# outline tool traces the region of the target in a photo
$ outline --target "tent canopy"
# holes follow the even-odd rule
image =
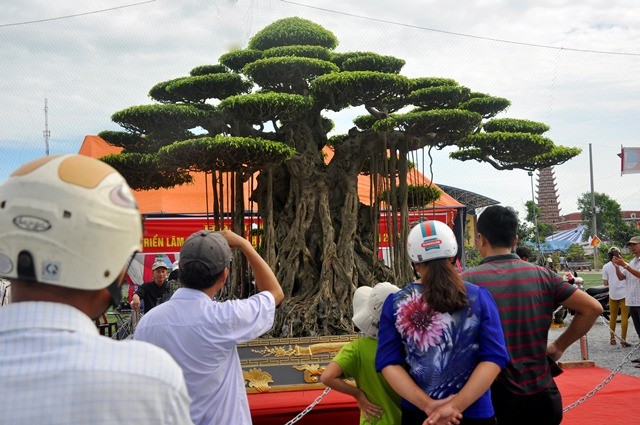
[[[584,225],[580,225],[574,228],[559,232],[547,237],[544,243],[541,243],[540,250],[545,253],[552,253],[556,251],[567,251],[571,245],[581,242],[587,227]],[[536,244],[531,242],[526,244],[532,246]]]

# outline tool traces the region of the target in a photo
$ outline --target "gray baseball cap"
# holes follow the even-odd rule
[[[183,245],[180,251],[180,263],[181,267],[191,262],[198,262],[206,266],[210,271],[212,275],[216,275],[224,270],[224,268],[228,267],[231,260],[232,254],[227,241],[220,233],[213,231],[206,231],[204,230],[195,232],[189,236]]]

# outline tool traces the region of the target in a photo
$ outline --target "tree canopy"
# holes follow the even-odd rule
[[[630,237],[640,234],[637,227],[628,225],[624,222],[620,204],[616,201],[610,198],[607,194],[594,192],[596,225],[598,237],[603,240],[609,241],[613,244],[620,246],[625,246]],[[592,235],[593,225],[593,212],[591,202],[591,192],[583,193],[577,201],[579,210],[583,221],[589,230],[585,235]]]
[[[563,163],[579,153],[580,149],[556,145],[543,135],[549,128],[544,124],[516,118],[495,118],[510,105],[507,99],[473,91],[453,80],[440,77],[411,78],[401,75],[405,60],[372,52],[337,52],[338,41],[332,32],[317,24],[300,18],[287,18],[275,22],[256,33],[245,48],[223,54],[217,63],[195,67],[188,75],[155,84],[148,94],[158,103],[129,107],[111,116],[125,131],[99,133],[107,142],[125,148],[120,155],[103,158],[124,174],[134,188],[168,187],[189,181],[188,171],[208,171],[214,176],[213,204],[222,196],[221,172],[233,173],[234,230],[246,233],[241,216],[245,208],[239,195],[243,182],[260,172],[252,197],[257,203],[262,222],[262,241],[259,248],[275,272],[287,297],[277,313],[274,336],[298,336],[352,332],[351,301],[355,288],[386,280],[404,286],[413,276],[405,246],[410,210],[423,208],[439,196],[429,188],[408,185],[409,155],[417,150],[456,147],[451,159],[482,161],[499,170],[533,170]],[[339,112],[351,107],[361,107],[366,114],[354,120],[354,126],[345,133],[329,136],[335,125],[323,115],[327,111]],[[378,258],[378,221],[382,213],[390,216],[388,232],[393,249],[392,264],[388,267]],[[227,296],[247,296],[251,289],[241,262],[234,262],[234,279],[241,280]],[[357,179],[362,173],[369,177],[372,189],[370,201],[362,203],[358,196]],[[330,161],[326,149],[332,149]]]

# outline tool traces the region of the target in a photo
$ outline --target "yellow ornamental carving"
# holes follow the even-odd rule
[[[254,368],[247,371],[243,371],[243,379],[248,382],[248,386],[254,389],[260,393],[266,393],[270,391],[269,383],[273,383],[272,376],[268,373],[260,369]]]
[[[317,383],[319,380],[319,376],[321,375],[325,368],[320,366],[319,364],[305,364],[303,365],[299,365],[293,366],[293,368],[300,371],[304,371],[304,381],[307,383]]]
[[[295,346],[295,353],[297,356],[308,355],[315,355],[325,353],[335,353],[339,352],[342,347],[347,344],[347,341],[343,342],[339,342],[323,343],[312,344],[307,346]]]

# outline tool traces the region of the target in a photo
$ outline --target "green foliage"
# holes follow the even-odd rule
[[[334,64],[330,62],[318,59],[299,57],[274,57],[272,58],[260,59],[247,65],[243,70],[254,82],[267,90],[281,91],[286,92],[296,92],[300,93],[308,89],[308,81],[322,75],[338,71],[338,67]]]
[[[213,137],[205,137],[180,141],[168,146],[164,147],[158,151],[158,160],[166,166],[185,171],[220,171],[224,172],[237,171],[244,171],[247,178],[254,172],[259,170],[268,164],[278,164],[288,159],[295,153],[294,149],[283,143],[257,138],[217,135]]]
[[[572,244],[568,249],[565,256],[567,261],[575,262],[576,261],[585,261],[585,250],[580,245],[576,244]]]
[[[218,107],[218,109],[248,123],[259,125],[269,121],[291,121],[300,118],[310,111],[312,104],[311,100],[307,97],[295,94],[275,93],[253,93],[251,94],[234,96],[224,99]]]
[[[407,188],[408,193],[407,200],[409,208],[418,208],[426,206],[433,203],[439,199],[442,193],[435,186],[429,185],[408,185]],[[385,200],[389,195],[389,190],[384,190],[379,196],[379,200]],[[400,189],[398,186],[395,190],[397,199],[400,199],[399,193]]]
[[[368,71],[355,71],[328,74],[316,78],[311,85],[311,91],[317,101],[326,104],[328,108],[336,111],[349,106],[358,106],[371,103],[381,102],[385,99],[407,94],[409,86],[409,79],[403,76],[392,74]]]
[[[356,117],[353,121],[354,123],[359,129],[364,130],[370,130],[376,121],[378,121],[378,118],[372,115],[363,115]]]
[[[484,131],[489,133],[494,132],[508,132],[521,133],[542,134],[549,130],[549,126],[543,123],[536,122],[522,119],[501,118],[499,119],[494,119],[485,123],[483,126]]]
[[[338,46],[338,41],[334,34],[316,23],[297,17],[292,17],[279,20],[269,25],[254,35],[250,40],[248,44],[250,49],[261,50],[266,50],[275,47],[297,45],[302,45],[321,46],[329,49],[333,49]]]
[[[263,58],[280,57],[303,57],[330,61],[332,55],[329,49],[321,46],[299,45],[293,45],[289,46],[281,46],[268,49],[263,52]]]
[[[192,69],[190,75],[156,84],[148,94],[162,104],[137,106],[115,113],[111,118],[129,132],[101,132],[109,142],[124,148],[125,154],[106,158],[137,190],[169,187],[191,181],[187,171],[232,172],[234,177],[247,179],[256,171],[270,171],[260,175],[253,195],[265,217],[273,217],[263,235],[270,264],[275,265],[288,295],[274,326],[278,333],[309,335],[350,331],[349,308],[328,308],[325,287],[349,295],[350,288],[384,280],[407,281],[411,272],[403,243],[395,244],[393,268],[385,268],[375,259],[374,220],[378,212],[357,203],[357,173],[372,173],[378,192],[413,167],[404,152],[424,147],[459,146],[460,151],[451,156],[486,162],[499,169],[533,169],[564,162],[581,151],[556,145],[539,135],[548,129],[519,120],[494,120],[482,128],[483,119],[491,119],[510,104],[507,100],[472,91],[447,78],[408,78],[399,74],[405,61],[369,52],[333,53],[338,43],[333,33],[312,22],[298,18],[286,18],[265,27],[251,39],[247,49],[222,54],[217,65],[204,65]],[[328,140],[336,148],[329,164],[322,162],[332,121],[323,116],[325,110],[339,111],[351,107],[363,107],[369,115],[355,119],[356,128]],[[408,199],[394,199],[394,208],[408,202],[412,208],[425,207],[440,195],[434,187],[408,187]],[[473,265],[480,255],[470,246],[467,250],[467,264]],[[230,187],[226,183],[212,203],[217,212],[222,192]],[[322,311],[322,317],[306,318],[304,311]],[[242,226],[241,211],[234,211],[234,225]],[[327,229],[328,238],[316,237]],[[198,127],[199,137],[189,131]]]
[[[245,49],[247,50],[239,50],[227,53],[220,56],[219,61],[220,63],[233,71],[240,72],[248,64],[262,58],[263,54],[260,50]]]
[[[347,59],[341,64],[340,68],[345,71],[373,71],[398,74],[406,62],[403,60],[390,56],[385,56],[372,53],[360,54]]]
[[[582,150],[575,148],[566,148],[554,146],[552,141],[536,134],[524,133],[511,133],[496,131],[491,133],[478,133],[467,136],[458,143],[459,150],[450,154],[451,158],[462,160],[472,160],[488,162],[497,169],[518,169],[533,170],[563,162],[578,154]]]
[[[405,114],[393,114],[382,120],[377,121],[372,127],[373,131],[400,131],[405,132],[411,135],[423,135],[432,134],[430,141],[430,145],[440,147],[456,143],[459,138],[466,135],[480,124],[481,120],[481,115],[473,112],[455,109],[451,109],[441,110],[437,110],[412,112]],[[423,147],[425,145],[414,144],[410,144],[409,148],[413,150]]]
[[[111,145],[125,148],[131,145],[135,145],[142,142],[145,139],[139,136],[140,135],[119,131],[104,130],[106,131],[99,132],[97,135],[106,141]]]
[[[411,79],[411,91],[414,91],[422,89],[443,86],[458,86],[458,84],[455,80],[446,78],[426,77],[421,78],[417,78]]]
[[[529,167],[523,164],[520,168],[531,171],[537,169],[544,168],[555,165],[560,165],[583,152],[580,148],[570,148],[562,146],[554,146],[551,150],[543,154],[534,157],[532,162],[534,166]]]
[[[337,134],[339,135],[334,135],[329,138],[327,142],[327,146],[331,146],[334,147],[339,145],[345,141],[350,137],[346,134]]]
[[[622,218],[622,213],[620,204],[604,193],[595,192],[594,194],[596,213],[596,218],[597,234],[600,238],[620,247],[625,246],[628,240],[633,236],[640,234],[637,228],[627,225]],[[588,192],[581,195],[577,202],[583,221],[589,230],[590,235],[593,228],[593,217],[591,205],[591,194]]]
[[[463,109],[478,113],[485,119],[491,118],[504,110],[511,105],[508,99],[489,96],[480,96],[476,97],[473,97],[461,103],[457,106],[461,109]]]
[[[111,119],[126,129],[136,134],[171,133],[182,133],[186,130],[196,127],[206,116],[205,112],[195,107],[186,105],[162,104],[146,105],[134,106],[115,113],[112,115]]]
[[[196,67],[191,70],[190,73],[191,76],[199,76],[203,75],[212,74],[226,73],[229,71],[225,66],[217,64],[212,65],[205,65]]]
[[[230,96],[248,92],[253,87],[251,83],[242,79],[239,75],[224,73],[217,73],[215,74],[207,74],[199,76],[183,78],[176,81],[166,86],[166,91],[176,99],[180,99],[184,102],[194,101],[203,102],[209,99],[223,99]]]
[[[116,155],[111,154],[99,159],[110,165],[126,177],[127,182],[132,189],[137,190],[153,190],[163,188],[168,188],[192,182],[193,178],[186,172],[166,167],[158,158],[155,154],[129,153],[124,153]]]
[[[155,148],[155,144],[150,142],[148,139],[137,134],[118,131],[108,131],[110,130],[101,132],[97,135],[102,138],[111,145],[124,148],[123,153],[134,152],[147,152]]]
[[[148,94],[151,98],[159,102],[165,103],[180,102],[182,99],[171,94],[167,90],[168,86],[181,80],[189,78],[190,77],[182,77],[158,83],[151,88]]]
[[[465,244],[464,247],[466,267],[473,267],[478,266],[482,258],[478,249],[474,245]]]
[[[469,99],[470,89],[460,86],[441,85],[439,86],[418,89],[411,92],[408,97],[408,101],[417,106],[424,109],[449,109],[456,108],[462,102]]]

